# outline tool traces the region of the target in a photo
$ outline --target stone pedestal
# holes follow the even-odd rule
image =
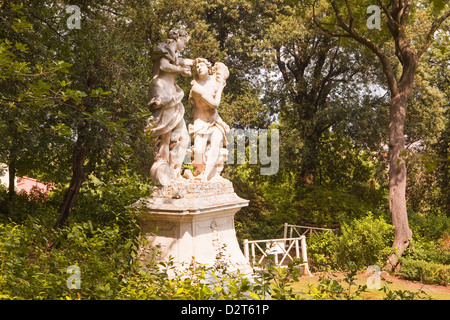
[[[152,244],[161,246],[162,258],[166,259],[170,256],[174,257],[175,266],[179,271],[190,266],[194,256],[196,263],[205,264],[211,266],[218,262],[226,265],[229,272],[234,272],[238,270],[243,274],[249,275],[254,272],[240,249],[236,237],[234,223],[234,214],[250,202],[237,196],[230,181],[221,178],[219,182],[202,182],[182,183],[164,187],[155,188],[152,198],[147,200],[145,207],[146,212],[141,218],[141,232],[149,239]],[[220,260],[216,259],[220,254]]]

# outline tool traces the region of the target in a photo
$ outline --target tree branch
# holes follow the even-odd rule
[[[348,2],[348,0],[345,0],[345,5],[346,3],[347,10],[349,14],[349,28],[352,29],[353,29],[353,27],[354,17],[350,6]]]
[[[382,0],[378,0],[378,3],[381,8],[382,8],[384,13],[385,13],[389,23],[391,23],[393,25],[398,25],[396,21],[393,19],[391,14],[387,8],[383,3]]]
[[[446,12],[440,17],[435,21],[433,22],[432,26],[427,35],[426,40],[424,44],[420,50],[418,52],[418,57],[420,58],[425,51],[429,48],[433,40],[434,34],[440,26],[446,19],[450,17],[450,10]]]
[[[382,64],[384,73],[385,73],[390,91],[392,96],[395,96],[398,92],[397,81],[391,66],[389,59],[381,49],[377,45],[367,38],[361,35],[352,28],[345,24],[342,17],[340,10],[338,6],[334,0],[330,0],[331,5],[335,13],[336,17],[338,21],[338,25],[344,30],[354,39],[365,46],[378,56]]]
[[[43,23],[48,27],[56,34],[61,38],[63,38],[63,37],[56,28],[55,28],[49,23],[44,19],[41,18],[37,16],[32,13],[30,13],[31,16],[36,19]]]
[[[315,5],[317,1],[318,0],[315,0],[313,6],[313,21],[316,26],[322,31],[333,37],[351,37],[349,34],[345,33],[338,33],[332,32],[324,27],[323,26],[322,24],[317,21],[315,11]]]
[[[279,47],[275,47],[277,61],[277,65],[279,69],[282,74],[283,79],[287,88],[291,93],[292,91],[292,85],[291,80],[289,77],[288,71],[287,70],[286,63],[282,60],[281,59],[281,50]]]

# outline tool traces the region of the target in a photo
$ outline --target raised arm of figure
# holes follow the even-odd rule
[[[160,70],[167,73],[181,73],[186,70],[185,69],[185,68],[172,64],[169,60],[165,58],[161,58],[160,63]]]
[[[191,59],[183,59],[179,58],[180,65],[187,66],[191,66],[193,65],[193,61],[195,60]]]

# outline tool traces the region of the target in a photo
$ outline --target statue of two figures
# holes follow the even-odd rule
[[[226,141],[226,133],[230,130],[227,124],[222,120],[217,111],[229,72],[227,67],[222,63],[216,63],[212,67],[210,62],[204,58],[190,59],[183,59],[178,56],[178,52],[185,48],[190,38],[185,30],[174,30],[169,33],[168,39],[158,44],[153,50],[151,56],[153,63],[153,79],[149,88],[150,99],[149,106],[152,113],[151,122],[147,128],[156,139],[156,148],[155,161],[151,169],[151,176],[154,183],[164,186],[187,181],[216,181],[222,179],[220,175],[227,157]],[[195,78],[191,83],[189,99],[194,108],[193,123],[187,127],[184,118],[185,109],[182,103],[184,92],[176,83],[178,73],[185,77],[191,76],[191,66],[195,73]],[[188,179],[181,176],[182,166],[187,152],[193,160],[194,174],[187,175]],[[193,147],[189,150],[190,141],[193,141]]]

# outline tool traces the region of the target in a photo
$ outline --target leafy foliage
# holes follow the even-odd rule
[[[67,297],[75,298],[80,297],[94,299],[109,299],[115,295],[124,277],[130,270],[130,256],[133,250],[136,250],[137,242],[132,238],[125,239],[118,225],[109,226],[94,229],[91,223],[82,223],[74,224],[55,233],[48,230],[37,222],[31,219],[26,223],[30,226],[24,226],[13,224],[5,224],[1,225],[0,244],[2,258],[0,287],[2,292],[7,293],[10,298],[17,299],[59,299]],[[66,269],[73,264],[81,268],[82,289],[78,292],[67,288],[66,283],[69,276]],[[60,247],[56,249],[49,248],[49,241],[58,241]]]
[[[383,261],[392,251],[390,247],[393,235],[393,226],[387,223],[381,218],[376,218],[371,214],[359,219],[356,219],[349,223],[345,223],[341,226],[339,235],[332,232],[320,233],[316,235],[312,235],[308,240],[308,253],[312,260],[311,267],[320,270],[335,269],[340,270],[345,269],[348,265],[353,264],[358,268],[363,268],[372,265],[381,265]]]
[[[402,265],[401,272],[405,277],[407,279],[415,280],[426,283],[432,283],[447,286],[450,282],[450,266],[437,263],[429,262],[422,260],[417,260],[409,258],[404,258],[406,259],[402,259]]]
[[[366,285],[356,285],[355,282],[356,268],[353,268],[349,273],[345,274],[344,279],[340,281],[326,277],[321,277],[319,283],[316,287],[310,286],[308,294],[312,297],[313,300],[350,300],[361,299],[360,295],[368,290]],[[356,288],[353,290],[352,286]],[[344,287],[342,284],[343,281]]]
[[[182,55],[189,58],[202,57],[226,63],[230,70],[219,114],[233,128],[276,128],[280,130],[280,171],[274,176],[260,176],[260,165],[228,165],[224,174],[232,181],[237,194],[251,203],[236,214],[236,228],[239,239],[279,238],[284,222],[341,229],[336,233],[320,233],[307,239],[312,268],[316,270],[346,269],[352,263],[359,267],[380,263],[391,251],[393,228],[388,222],[387,178],[389,99],[380,63],[374,61],[368,50],[354,44],[345,37],[334,38],[313,23],[313,1],[167,0],[77,2],[82,12],[81,29],[67,29],[66,1],[24,1],[0,1],[0,161],[7,164],[12,174],[30,176],[54,185],[50,195],[34,191],[28,195],[0,189],[0,298],[9,299],[267,299],[359,299],[365,288],[353,286],[353,268],[343,282],[326,278],[306,296],[291,291],[290,285],[297,275],[295,264],[280,270],[269,263],[254,282],[222,269],[192,265],[185,273],[169,279],[173,264],[157,265],[156,258],[143,270],[139,262],[138,214],[130,210],[130,204],[150,193],[147,180],[152,160],[151,138],[143,132],[149,117],[147,89],[152,77],[150,48],[163,40],[171,29],[184,28],[191,34],[191,41]],[[420,60],[408,109],[405,128],[406,150],[402,152],[408,170],[407,205],[414,246],[406,250],[403,271],[411,278],[448,284],[448,239],[450,203],[449,136],[449,39],[448,19],[434,35],[433,43]],[[402,73],[401,62],[396,60],[396,50],[384,21],[381,30],[368,30],[366,26],[368,1],[350,1],[355,27],[384,51],[396,76]],[[412,7],[407,33],[416,36],[413,46],[423,43],[432,21],[448,9],[448,3],[440,0],[422,0]],[[59,213],[75,170],[75,161],[80,169],[78,189],[67,225],[56,231],[52,227]],[[82,273],[82,289],[78,291],[66,289],[67,269],[71,265],[79,266]],[[331,26],[337,22],[326,1],[316,1],[314,7],[321,21]],[[386,299],[422,298],[420,294],[385,289]],[[185,94],[186,122],[191,121],[192,109]],[[191,78],[182,78],[178,84],[188,93]],[[351,13],[342,10],[346,22]]]

